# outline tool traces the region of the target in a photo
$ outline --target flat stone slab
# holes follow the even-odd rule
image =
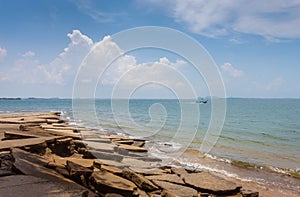
[[[0,177],[0,195],[5,194],[5,197],[11,197],[20,196],[24,197],[39,196],[69,196],[80,197],[86,194],[88,196],[96,196],[96,195],[84,188],[80,187],[76,188],[77,187],[70,187],[66,185],[56,182],[49,181],[45,179],[37,177],[25,175],[10,175],[12,176]]]
[[[171,167],[171,172],[178,175],[178,176],[182,177],[186,174],[188,174],[188,172],[183,168],[177,168],[173,167],[172,169]]]
[[[156,175],[150,176],[146,176],[147,179],[152,180],[166,181],[168,182],[184,185],[185,183],[183,181],[178,175],[174,174],[163,174],[161,175]]]
[[[55,136],[59,136],[70,137],[74,139],[81,139],[81,137],[80,133],[75,133],[71,130],[65,130],[49,129],[45,129],[46,132]]]
[[[96,159],[87,159],[73,158],[69,158],[66,160],[71,161],[79,165],[83,166],[87,168],[91,168],[96,164],[94,163],[101,165],[104,163],[100,160]]]
[[[214,176],[211,174],[206,172],[202,172],[200,173],[196,173],[184,174],[182,178],[184,179],[185,183],[199,189],[201,191],[207,192],[211,192],[215,194],[229,194],[238,191],[241,187],[241,186],[234,183],[226,180],[219,177]]]
[[[25,175],[28,175],[41,178],[46,180],[50,182],[54,182],[62,186],[67,190],[73,191],[72,190],[76,190],[89,191],[89,190],[64,177],[60,174],[54,170],[45,167],[43,167],[48,165],[48,161],[41,157],[37,155],[21,150],[17,149],[13,149],[12,152],[13,156],[15,159],[15,161],[13,165],[15,170]]]
[[[45,137],[43,136],[34,134],[26,131],[27,132],[21,131],[5,131],[4,134],[5,139],[17,139],[32,138]]]
[[[157,165],[158,165],[158,162],[146,162],[144,161],[131,158],[123,158],[122,162],[120,163],[122,163],[126,166],[134,167],[143,168],[152,168]]]
[[[134,142],[134,140],[132,139],[121,140],[115,139],[116,140],[111,140],[113,143],[120,144],[132,145]]]
[[[148,150],[146,148],[135,146],[123,144],[121,145],[119,145],[118,148],[123,149],[134,152],[147,152]]]
[[[69,126],[65,124],[58,124],[54,123],[52,124],[41,124],[40,126],[44,129],[48,129],[63,130],[72,130],[73,132],[76,131],[83,131],[90,130],[85,128],[73,126]],[[59,125],[60,126],[55,126],[55,125]]]
[[[117,161],[119,162],[123,160],[123,156],[115,153],[110,153],[99,151],[88,150],[85,154],[84,152],[84,158],[96,158],[102,160],[100,159],[111,160]]]
[[[31,117],[27,118],[2,118],[0,119],[0,123],[11,124],[18,124],[35,123],[47,123],[47,119]]]
[[[125,167],[128,167],[128,165],[126,165],[126,164],[122,162],[118,162],[113,160],[109,160],[101,159],[100,161],[104,164],[110,166],[116,167],[122,169]]]
[[[137,173],[128,168],[125,168],[122,173],[123,173],[123,176],[135,183],[140,188],[145,191],[151,191],[158,190],[159,188],[146,178],[144,176]]]
[[[149,169],[134,167],[130,167],[130,169],[140,174],[147,175],[160,175],[165,173],[167,172],[163,170],[158,168],[153,168]]]
[[[122,170],[118,168],[110,166],[102,165],[101,166],[101,170],[104,170],[110,172],[114,174],[121,175],[122,174]]]
[[[32,113],[16,114],[2,114],[1,113],[0,118],[17,118],[32,117],[37,117],[48,116],[46,117],[51,116],[55,116],[59,118],[59,116],[60,112],[47,112],[43,113]]]
[[[133,194],[137,189],[136,185],[130,181],[128,180],[115,175],[109,172],[103,171],[96,171],[98,172],[93,172],[93,173],[90,178],[90,181],[93,186],[100,192],[107,193],[116,193],[121,194],[125,196],[133,196]]]
[[[32,138],[23,139],[11,140],[0,141],[0,150],[7,149],[15,147],[22,147],[27,146],[40,144],[46,142],[51,141],[58,138],[62,138],[61,137],[55,136],[51,137],[48,137]]]
[[[50,166],[51,165],[62,167],[65,167],[67,163],[67,161],[70,161],[82,166],[86,167],[87,168],[92,168],[94,166],[94,162],[101,164],[103,163],[100,160],[96,159],[85,159],[81,158],[67,157],[61,157],[54,154],[47,157],[46,158],[49,162]]]
[[[168,191],[169,195],[177,197],[196,197],[198,196],[198,192],[195,189],[188,187],[164,181],[154,180],[153,179],[154,184],[158,186],[163,189]]]
[[[135,159],[147,162],[162,162],[162,159],[148,156],[142,157],[134,157],[130,154],[128,155]]]
[[[4,170],[0,169],[0,177],[5,176],[13,175],[16,174],[8,170]]]
[[[105,143],[96,142],[92,141],[84,141],[87,145],[89,147],[93,149],[105,152],[113,153],[114,151],[114,147],[115,149],[116,145]]]
[[[108,139],[104,138],[84,138],[83,141],[84,143],[86,141],[91,142],[106,143],[110,143],[112,142]]]
[[[18,124],[6,124],[2,123],[1,125],[0,123],[0,129],[6,131],[19,131],[19,129],[20,125]]]

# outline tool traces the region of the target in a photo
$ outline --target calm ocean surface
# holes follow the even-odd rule
[[[245,162],[259,166],[269,166],[274,169],[290,169],[298,172],[300,168],[300,99],[227,99],[227,113],[225,123],[219,139],[217,143],[209,154],[212,159],[219,159],[229,162],[233,160]],[[75,123],[97,128],[102,132],[121,134],[125,131],[131,135],[139,135],[139,133],[149,133],[148,139],[151,141],[149,146],[153,148],[157,147],[157,150],[153,150],[153,154],[164,156],[164,148],[167,152],[171,149],[176,150],[181,147],[189,147],[189,150],[199,150],[200,146],[209,123],[211,106],[210,101],[206,104],[198,104],[194,101],[160,100],[130,100],[129,105],[130,117],[122,104],[125,100],[116,101],[115,111],[111,110],[111,104],[110,100],[96,100],[95,105],[97,117],[99,124],[93,122],[89,122],[89,117],[95,113],[87,112],[85,121]],[[0,100],[0,113],[32,112],[35,111],[62,111],[67,116],[72,118],[72,99],[23,99],[21,100]],[[182,122],[181,111],[181,105],[186,105],[187,108],[200,108],[200,115],[199,124],[189,120],[199,115],[193,113],[193,109],[187,116],[191,118],[184,118],[185,122]],[[177,130],[181,125],[181,129],[178,134]],[[117,116],[118,124],[115,122]],[[195,135],[193,131],[198,131]]]

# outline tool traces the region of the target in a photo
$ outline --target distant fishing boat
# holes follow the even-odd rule
[[[198,97],[196,101],[196,103],[203,103],[204,104],[208,102],[208,100],[200,97]]]

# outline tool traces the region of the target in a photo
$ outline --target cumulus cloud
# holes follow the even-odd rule
[[[72,46],[79,45],[88,46],[88,47],[92,45],[93,43],[93,42],[88,36],[84,35],[78,30],[73,30],[72,33],[68,33],[67,35],[70,39],[71,40],[71,44],[69,44],[69,49]]]
[[[235,78],[242,77],[244,74],[245,73],[241,70],[239,70],[233,67],[232,64],[229,63],[225,63],[221,66],[221,70],[226,73],[227,73],[231,76]]]
[[[187,64],[182,60],[171,60],[163,56],[154,61],[146,62],[138,62],[134,55],[127,54],[120,48],[116,42],[113,42],[110,36],[105,36],[101,41],[94,43],[92,39],[82,33],[78,30],[74,30],[66,36],[70,39],[68,46],[56,57],[52,61],[44,63],[40,62],[33,51],[28,51],[20,56],[19,59],[15,60],[11,66],[0,68],[0,80],[4,83],[23,85],[45,85],[45,87],[56,85],[56,87],[68,84],[69,86],[73,84],[79,66],[82,65],[83,75],[78,77],[83,86],[84,91],[91,82],[98,83],[98,79],[100,84],[111,90],[116,86],[125,92],[130,89],[141,86],[146,83],[158,84],[159,85],[143,87],[147,90],[157,90],[163,87],[168,87],[185,93],[181,94],[187,97],[191,95],[187,87],[188,85],[180,70]],[[88,62],[82,62],[87,54],[92,55]],[[85,68],[89,66],[92,68],[85,73]],[[115,61],[110,61],[116,57]]]
[[[47,81],[51,83],[63,84],[67,80],[64,78],[68,77],[72,77],[73,78],[76,72],[78,67],[83,59],[87,54],[90,50],[93,45],[93,41],[87,36],[82,34],[79,30],[73,30],[72,33],[67,34],[71,41],[68,46],[68,47],[65,48],[63,52],[58,55],[53,61],[49,63],[49,65],[42,69]]]
[[[163,56],[154,61],[138,63],[134,55],[125,54],[116,42],[112,41],[111,36],[106,36],[99,42],[95,44],[89,56],[83,63],[78,76],[77,77],[78,84],[76,86],[76,97],[88,97],[90,92],[94,92],[95,85],[99,82],[100,86],[97,87],[109,87],[112,92],[112,88],[117,89],[118,97],[125,97],[125,93],[129,90],[133,90],[138,87],[143,87],[143,89],[147,89],[151,88],[151,90],[159,88],[166,87],[183,91],[188,92],[187,83],[186,79],[180,75],[183,73],[179,70],[186,65],[186,62],[180,59],[172,61]],[[153,84],[158,84],[155,86],[151,85],[147,86],[143,86],[150,83]],[[185,94],[185,96],[191,96],[191,94]]]
[[[7,50],[5,48],[1,48],[0,46],[0,60],[5,58],[7,55]]]
[[[20,56],[22,58],[17,59],[14,63],[10,68],[2,68],[0,73],[0,77],[1,81],[8,81],[25,84],[64,84],[68,82],[73,82],[74,77],[78,67],[83,59],[90,50],[93,45],[93,41],[88,37],[84,35],[78,30],[73,30],[72,33],[67,34],[70,40],[70,42],[66,48],[55,58],[51,62],[47,63],[41,63],[35,56],[35,52],[29,51]]]
[[[118,83],[123,86],[137,86],[146,82],[158,82],[169,86],[180,85],[182,81],[178,81],[178,76],[179,68],[186,63],[181,60],[178,60],[174,62],[170,61],[167,57],[162,57],[157,61],[145,63],[137,64],[134,56],[127,55],[120,58],[120,61],[117,61],[115,66],[112,67],[115,72],[112,72],[110,68],[108,71],[108,75],[104,75],[104,82],[109,82],[107,83],[113,84]],[[111,75],[113,73],[115,74],[112,78]]]
[[[300,26],[300,1],[296,0],[289,1],[281,0],[267,0],[263,1],[255,0],[250,1],[244,0],[225,0],[221,1],[217,0],[202,0],[198,1],[192,0],[186,0],[184,1],[178,0],[164,2],[164,7],[169,7],[169,14],[178,22],[184,24],[192,31],[199,34],[211,37],[215,37],[228,35],[234,32],[248,34],[259,35],[271,41],[276,41],[279,39],[289,39],[300,38],[300,28],[294,28]],[[160,1],[149,0],[148,3],[161,4]],[[165,6],[166,2],[168,6]]]
[[[135,58],[136,57],[127,55],[120,58],[121,62],[116,62],[116,65],[112,65],[112,69],[108,69],[108,72],[103,75],[103,81],[114,86],[113,93],[114,97],[119,98],[128,98],[129,95],[137,90],[143,92],[143,95],[156,96],[148,93],[159,91],[159,96],[163,95],[166,91],[171,92],[175,92],[179,98],[190,98],[194,96],[191,90],[193,87],[189,82],[187,78],[183,74],[182,69],[187,63],[181,60],[171,61],[166,57],[161,57],[156,61],[137,64]],[[124,61],[131,64],[124,65]],[[111,72],[113,69],[115,72]],[[113,77],[110,75],[113,73]]]

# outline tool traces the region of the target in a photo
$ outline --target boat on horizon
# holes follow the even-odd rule
[[[196,103],[201,103],[206,104],[208,101],[208,99],[203,99],[205,98],[198,97],[196,101]]]

